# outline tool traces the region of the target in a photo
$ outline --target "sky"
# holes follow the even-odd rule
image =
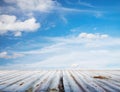
[[[41,69],[120,69],[120,0],[0,0],[0,69],[30,69],[34,70]]]

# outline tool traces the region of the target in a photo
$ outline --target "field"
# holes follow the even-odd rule
[[[0,74],[0,92],[120,92],[120,71],[118,70],[52,70],[30,71],[9,71],[8,70],[2,71],[1,69]]]

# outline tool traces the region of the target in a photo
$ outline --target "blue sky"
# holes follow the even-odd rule
[[[92,69],[116,69],[120,68],[120,10],[120,0],[28,0],[0,0],[0,69],[59,69],[69,68]]]

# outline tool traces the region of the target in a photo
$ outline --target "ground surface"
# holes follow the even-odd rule
[[[120,92],[120,71],[116,70],[112,71],[102,70],[97,71],[89,70],[90,71],[84,70],[61,70],[41,71],[2,71],[1,69],[0,74],[0,92]]]

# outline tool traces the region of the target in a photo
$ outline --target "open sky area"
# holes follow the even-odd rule
[[[120,69],[120,0],[0,0],[0,69],[58,69],[66,69],[70,68],[75,69],[77,68],[82,69]]]

